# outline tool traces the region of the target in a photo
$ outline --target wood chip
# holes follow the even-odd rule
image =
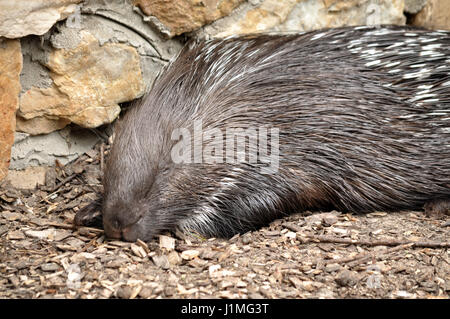
[[[177,288],[179,293],[182,295],[194,294],[194,293],[198,292],[198,288],[194,288],[188,289],[184,288],[181,284],[177,284]]]
[[[135,244],[131,244],[130,249],[131,247],[132,252],[137,256],[142,258],[146,258],[148,254],[147,253],[144,248]]]
[[[46,229],[41,231],[35,230],[29,230],[25,231],[25,234],[30,237],[40,239],[52,239],[54,235],[55,230],[53,229]]]
[[[1,217],[2,217],[7,220],[10,221],[20,220],[21,219],[23,215],[19,213],[15,213],[8,211],[2,211],[4,212],[0,213]]]
[[[200,252],[200,251],[192,249],[193,250],[186,250],[181,253],[181,258],[186,260],[190,260],[195,258],[199,256]]]
[[[387,216],[387,213],[385,212],[375,212],[371,213],[369,213],[368,212],[367,217],[383,217]]]
[[[152,256],[152,260],[156,266],[161,268],[164,269],[168,269],[170,268],[170,264],[168,259],[166,255],[154,255],[156,256]]]
[[[147,254],[150,253],[150,250],[147,244],[143,241],[139,239],[137,239],[136,244],[143,248]]]
[[[169,263],[173,265],[177,265],[181,264],[182,260],[182,259],[176,251],[171,251],[167,256]]]
[[[160,235],[159,238],[159,245],[161,249],[165,249],[168,251],[170,251],[175,249],[175,238],[163,235]]]
[[[49,272],[53,272],[60,269],[60,266],[57,264],[52,262],[50,263],[45,263],[40,266],[40,268],[44,271]]]
[[[10,240],[20,240],[25,239],[25,236],[23,232],[19,230],[15,231],[9,231],[7,237]]]

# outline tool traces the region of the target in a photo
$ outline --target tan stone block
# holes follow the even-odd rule
[[[9,167],[11,150],[14,140],[15,125],[16,125],[15,115],[18,105],[18,96],[21,88],[19,79],[22,66],[22,57],[21,48],[19,40],[14,40],[0,39],[0,181],[6,176]]]
[[[45,185],[45,178],[46,172],[48,168],[46,167],[29,167],[23,170],[9,170],[6,180],[8,182],[14,187],[20,189],[34,189],[38,185]]]
[[[151,16],[156,27],[166,36],[171,37],[195,30],[222,17],[227,15],[244,0],[186,0],[182,1],[162,0],[135,0],[134,4],[139,6],[146,15]]]
[[[47,66],[50,71],[50,75],[54,83],[50,88],[33,87],[21,96],[20,103],[19,115],[27,120],[37,117],[63,118],[84,127],[92,128],[112,122],[120,112],[119,103],[132,100],[142,95],[144,91],[144,86],[140,63],[140,58],[135,48],[124,44],[116,43],[107,43],[101,46],[95,37],[87,31],[80,31],[80,41],[74,49],[58,49],[51,52]]]
[[[9,38],[17,38],[32,34],[41,35],[45,33],[58,21],[64,19],[75,11],[77,2],[78,4],[82,0],[32,0],[22,1],[0,0],[0,35]]]
[[[62,118],[58,119],[51,119],[44,117],[36,117],[29,120],[26,120],[19,116],[16,116],[16,131],[31,134],[29,135],[34,135],[47,134],[61,129],[70,124],[70,121]]]
[[[444,30],[450,30],[450,0],[428,0],[424,8],[413,18],[412,23],[413,25],[423,27],[429,29],[435,30],[439,29]]]

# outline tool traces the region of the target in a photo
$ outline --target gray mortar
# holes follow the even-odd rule
[[[141,36],[132,30],[122,25],[101,16],[85,16],[84,21],[83,28],[86,29],[96,37],[99,41],[100,45],[110,42],[115,43],[123,43],[135,47],[141,56],[151,56],[160,59],[160,56],[156,49],[151,45]]]
[[[44,66],[47,61],[48,53],[50,49],[46,41],[41,41],[42,37],[33,35],[21,38],[21,48],[23,56],[23,67],[20,76],[21,90],[21,94],[25,92],[33,87],[46,88],[50,87],[53,84],[49,74],[49,70]]]
[[[22,52],[26,54],[31,54],[33,62],[38,62],[44,65],[48,64],[49,55],[52,50],[49,41],[48,41],[51,35],[51,30],[45,34],[41,36],[32,35],[21,38],[21,44]]]
[[[47,88],[52,85],[52,81],[49,75],[49,72],[47,68],[43,66],[38,62],[33,62],[31,54],[23,54],[23,67],[20,76],[21,90],[21,94],[32,88],[32,86],[42,88]]]
[[[145,92],[147,92],[151,87],[153,83],[163,67],[167,64],[159,59],[157,59],[153,57],[145,56],[141,56],[141,69],[143,73],[143,75],[145,86]]]
[[[86,0],[81,8],[81,12],[86,15],[90,14],[100,16],[115,22],[131,30],[149,43],[157,53],[159,58],[166,61],[170,60],[171,58],[181,50],[182,44],[179,38],[168,40],[163,39],[148,23],[144,22],[142,17],[129,0],[123,1]]]
[[[64,23],[58,23],[56,28],[59,32],[54,32],[50,38],[50,41],[53,47],[57,49],[73,49],[77,47],[81,40],[79,29],[64,27]]]
[[[427,1],[428,0],[405,0],[405,7],[404,11],[407,13],[411,14],[415,14],[422,10],[425,5]]]
[[[45,135],[32,136],[22,133],[16,133],[15,142],[11,151],[11,162],[10,169],[20,170],[32,166],[53,166],[57,159],[62,165],[74,160],[84,153],[92,148],[99,140],[98,136],[86,129],[75,129],[72,127],[66,127],[68,128]]]

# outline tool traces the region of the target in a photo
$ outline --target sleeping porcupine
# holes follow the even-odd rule
[[[448,214],[450,198],[450,32],[391,26],[364,26],[322,30],[292,35],[251,35],[190,42],[159,76],[148,94],[134,107],[127,112],[119,125],[104,172],[102,200],[93,203],[77,214],[75,224],[84,224],[94,210],[101,207],[106,236],[132,241],[137,239],[148,240],[163,231],[178,227],[208,236],[225,237],[257,228],[285,215],[306,210],[335,209],[354,212],[388,211],[439,207]],[[192,129],[199,120],[205,131],[225,133],[227,128],[276,128],[277,135],[266,139],[268,151],[278,142],[278,167],[276,172],[264,172],[267,162],[246,160],[234,164],[225,160],[225,152],[214,148],[215,163],[202,160],[191,163],[176,162],[173,158],[174,148],[181,146],[173,134],[179,128]],[[199,140],[194,133],[194,156],[196,143],[205,148],[220,144],[221,139]],[[245,145],[249,151],[253,147],[248,134]],[[189,137],[180,144],[189,145]],[[192,148],[180,148],[188,154]],[[238,149],[233,141],[231,150]]]

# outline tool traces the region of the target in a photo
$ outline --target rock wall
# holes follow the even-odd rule
[[[73,160],[94,146],[100,140],[92,131],[111,123],[119,116],[122,103],[139,98],[150,87],[160,70],[181,48],[186,39],[193,37],[211,38],[239,34],[270,31],[293,32],[348,25],[403,24],[407,22],[424,27],[450,29],[450,9],[448,0],[189,0],[182,1],[162,0],[44,0],[19,1],[0,0],[0,138],[0,180],[5,177],[8,169],[20,170],[30,167],[53,166],[56,160],[63,164]]]

